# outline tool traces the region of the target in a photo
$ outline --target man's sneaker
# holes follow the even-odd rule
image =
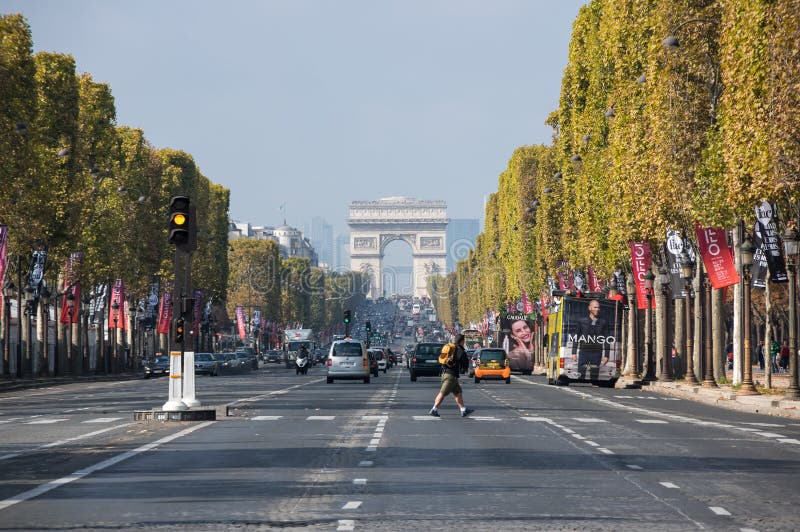
[[[440,417],[438,410],[433,409],[432,408],[428,414],[434,417]]]
[[[466,408],[465,410],[461,412],[461,417],[466,417],[473,412],[474,412],[474,410],[470,408]]]

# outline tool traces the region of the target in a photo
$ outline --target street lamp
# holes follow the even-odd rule
[[[787,224],[787,228],[783,235],[785,254],[787,258],[787,270],[789,285],[789,346],[790,356],[789,361],[790,383],[785,392],[784,398],[792,400],[800,400],[800,389],[798,385],[797,342],[797,297],[796,286],[797,260],[800,253],[800,243],[798,239],[798,232],[793,224]]]
[[[681,264],[682,276],[686,283],[685,328],[686,339],[685,346],[685,353],[686,367],[685,380],[691,384],[699,384],[694,372],[693,347],[693,336],[692,327],[693,323],[692,316],[692,312],[694,293],[692,285],[694,261],[685,250],[681,255]]]
[[[712,327],[711,296],[711,284],[710,279],[706,273],[703,284],[704,292],[704,300],[701,306],[703,308],[704,316],[700,318],[704,328],[703,338],[705,362],[704,363],[704,376],[702,386],[709,388],[718,388],[713,369]]]
[[[32,370],[33,348],[32,329],[32,318],[34,303],[34,297],[35,291],[32,286],[29,285],[24,288],[25,296],[25,307],[27,334],[27,340],[26,345],[24,367],[22,367],[25,376],[31,375]]]
[[[72,373],[74,366],[72,344],[72,339],[73,319],[75,303],[75,297],[71,290],[66,294],[67,308],[67,319],[66,330],[67,334],[66,343],[66,359],[64,367],[62,371],[66,374]]]
[[[650,268],[644,276],[645,293],[647,302],[647,306],[645,314],[645,352],[647,368],[643,380],[645,382],[652,382],[657,380],[655,373],[652,340],[652,302],[654,294],[653,288],[655,276]]]
[[[751,277],[750,269],[753,263],[754,247],[748,236],[740,246],[740,254],[744,280],[744,322],[743,326],[744,340],[743,344],[744,356],[744,377],[738,395],[755,395],[759,393],[754,386],[752,378],[752,371],[750,331],[750,326],[751,304],[750,300],[751,292]]]
[[[10,374],[10,330],[11,308],[11,298],[15,296],[15,286],[12,280],[8,278],[3,285],[2,292],[4,304],[3,309],[3,324],[4,328],[3,335],[4,340],[3,345],[3,370],[5,374]]]
[[[43,313],[43,328],[42,357],[41,355],[42,366],[40,370],[40,375],[49,375],[49,364],[48,341],[49,317],[49,307],[51,292],[47,287],[44,287],[40,295]]]
[[[119,317],[119,311],[120,305],[116,300],[112,303],[111,307],[113,311],[113,323],[114,325],[112,338],[113,346],[113,354],[111,368],[112,373],[117,373],[118,369],[118,357],[117,334],[117,328]]]
[[[664,332],[664,337],[662,357],[663,357],[662,368],[660,374],[660,380],[667,382],[672,382],[673,378],[671,352],[669,345],[667,334],[669,319],[668,311],[669,305],[669,289],[671,282],[670,276],[668,270],[662,266],[659,271],[659,275],[661,288],[661,292],[663,296],[664,308],[662,314],[662,329]]]

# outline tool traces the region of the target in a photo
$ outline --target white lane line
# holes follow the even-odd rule
[[[139,447],[131,451],[126,452],[85,468],[64,477],[48,482],[37,487],[4,500],[0,501],[0,511],[16,504],[39,496],[61,486],[82,478],[93,473],[107,468],[136,455],[153,449],[200,429],[207,427],[216,422],[209,421],[183,430],[179,432]]]
[[[268,416],[264,415],[266,416],[255,416],[251,418],[250,417],[251,421],[272,421],[282,419],[283,416],[277,415],[279,416]]]
[[[325,421],[330,421],[335,419],[335,416],[309,416],[305,419],[310,421],[314,420]]]
[[[338,520],[338,524],[337,531],[353,531],[355,527],[355,520]]]
[[[362,503],[362,501],[349,501],[341,508],[344,510],[349,510],[356,509],[360,507]]]
[[[573,433],[572,436],[573,437],[580,440],[584,440],[587,439],[583,436],[578,434]]]
[[[615,454],[614,452],[608,449],[604,448],[598,448],[599,451],[605,454]]]
[[[367,453],[368,452],[376,452],[378,447],[371,445],[366,448]]]
[[[384,427],[382,426],[378,426],[377,428],[376,426],[375,432],[376,434],[380,434],[384,431]]]
[[[370,440],[370,446],[375,446],[380,444],[380,438],[374,438]]]
[[[581,423],[606,423],[607,421],[603,419],[595,418],[572,418],[572,419]]]
[[[589,440],[585,440],[585,443],[591,446],[595,447],[599,447],[599,444],[593,441]]]
[[[25,424],[31,425],[38,424],[51,424],[69,420],[66,418],[60,418],[58,419],[44,419],[26,422]]]
[[[782,438],[777,440],[782,443],[796,444],[800,444],[800,440],[796,439],[786,438]]]
[[[367,483],[367,479],[361,478],[356,478],[358,479],[353,479],[353,484],[356,485],[366,485]]]
[[[569,434],[573,434],[576,432],[572,430],[567,428],[563,428],[562,430],[567,433]]]
[[[124,423],[116,426],[103,429],[99,430],[89,433],[58,441],[43,445],[38,448],[42,449],[46,448],[50,448],[58,446],[75,441],[91,437],[107,432],[126,427],[133,424],[131,423]]]
[[[473,420],[480,421],[501,421],[501,419],[495,417],[491,417],[483,416],[484,417],[478,416],[471,416],[472,421]]]
[[[786,436],[781,434],[774,433],[768,432],[756,432],[753,434],[757,434],[764,437],[771,438],[786,438]]]
[[[429,416],[413,416],[414,421],[423,421],[436,420],[440,420],[441,418],[436,417],[428,415]]]
[[[678,487],[676,484],[669,482],[660,482],[658,483],[665,487],[671,489],[679,489],[679,485]]]
[[[743,422],[743,424],[755,426],[766,427],[783,427],[786,425],[780,424],[769,423],[759,422]]]
[[[637,419],[636,422],[646,424],[668,424],[669,422],[664,420],[648,419]]]
[[[371,467],[375,464],[374,463],[373,461],[368,461],[364,460],[366,461],[360,461],[359,463],[359,467]]]
[[[527,417],[522,417],[523,420],[534,422],[541,422],[552,423],[552,420],[548,418],[542,417],[535,417],[525,416]]]
[[[109,418],[97,418],[81,422],[86,424],[93,423],[108,423],[122,419],[124,419],[120,417],[113,417]]]
[[[626,467],[632,470],[642,470],[644,469],[640,466],[632,464],[626,464]]]
[[[384,421],[388,419],[388,416],[384,415],[366,415],[362,417],[362,420],[369,421]]]
[[[740,528],[740,532],[759,532],[757,529],[745,528]]]
[[[720,507],[709,507],[709,509],[717,515],[724,516],[729,516],[732,514],[725,509],[726,508]]]
[[[749,432],[753,433],[754,432],[758,432],[761,430],[759,429],[754,428],[738,427],[733,427],[735,430]]]

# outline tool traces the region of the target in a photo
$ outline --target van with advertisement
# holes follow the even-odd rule
[[[286,368],[294,368],[296,357],[304,345],[309,355],[315,349],[316,345],[312,338],[313,329],[288,329],[284,331],[284,341],[283,345],[284,353],[284,362]]]
[[[591,383],[599,386],[613,387],[620,376],[622,360],[619,338],[620,334],[622,303],[597,297],[576,297],[554,294],[554,302],[547,320],[546,356],[548,384],[565,385],[574,382]]]

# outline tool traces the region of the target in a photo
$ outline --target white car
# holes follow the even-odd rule
[[[387,371],[387,361],[383,358],[379,358],[378,361],[378,367],[379,371],[383,371],[385,374]]]

